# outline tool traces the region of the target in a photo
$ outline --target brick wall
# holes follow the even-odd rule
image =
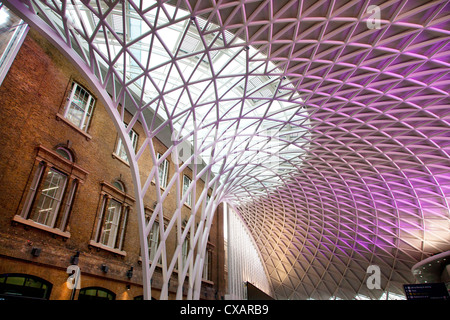
[[[118,137],[112,121],[99,101],[96,102],[95,109],[87,135],[82,133],[62,119],[58,114],[63,114],[72,81],[76,81],[95,96],[88,84],[72,65],[47,41],[36,32],[31,29],[0,89],[0,127],[2,134],[0,141],[0,181],[2,188],[0,196],[0,273],[17,272],[35,275],[53,283],[51,299],[68,299],[71,295],[64,282],[67,278],[66,269],[75,253],[80,252],[79,265],[82,271],[82,286],[100,286],[115,292],[117,299],[131,299],[142,294],[140,256],[137,215],[131,206],[123,249],[125,256],[88,245],[95,232],[95,223],[101,201],[102,180],[110,184],[119,177],[126,187],[126,193],[134,197],[132,179],[128,165],[113,155]],[[79,187],[75,196],[66,232],[70,237],[60,235],[27,225],[14,218],[20,214],[37,167],[38,146],[54,151],[57,145],[67,146],[74,152],[77,165],[88,173],[85,179]],[[203,284],[202,298],[213,299],[224,295],[222,221],[216,217],[210,236],[211,245],[214,249],[213,268],[213,281]],[[175,190],[171,190],[169,197],[165,202],[164,212],[169,216],[175,209]],[[146,154],[139,162],[141,172],[147,174],[152,166],[151,158]],[[155,187],[153,183],[146,194],[145,205],[151,209],[155,200]],[[138,147],[144,142],[145,134],[139,123],[132,128],[139,134]],[[156,274],[153,281],[154,296],[159,297],[160,275]],[[166,244],[169,252],[175,249],[175,233]],[[167,149],[159,140],[153,139],[158,152],[162,153]],[[35,247],[43,249],[38,257],[32,257],[31,250]],[[128,279],[125,272],[133,265],[133,277]],[[105,263],[110,267],[106,275],[99,267]],[[172,298],[176,289],[176,277],[170,288]],[[200,181],[197,187],[197,197],[201,192],[204,183]],[[185,206],[182,213],[186,218],[191,211]],[[175,171],[172,162],[169,169],[169,176]],[[131,115],[127,114],[125,122],[129,121]],[[186,174],[191,175],[190,169],[186,169]]]

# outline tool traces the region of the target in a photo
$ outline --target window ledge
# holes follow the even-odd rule
[[[89,134],[85,132],[75,125],[68,120],[62,115],[59,113],[56,114],[56,119],[59,120],[63,121],[64,123],[68,125],[76,131],[85,137],[88,141],[92,139],[92,136]]]
[[[162,269],[162,264],[161,264],[157,262],[156,265],[156,267]],[[139,256],[138,261],[140,263],[142,263],[142,258],[143,257]],[[148,262],[151,264],[154,262],[151,260]]]
[[[28,226],[36,228],[45,231],[49,232],[67,239],[70,238],[70,232],[61,231],[60,229],[50,227],[36,222],[30,219],[25,219],[19,215],[15,215],[12,220],[15,222]]]
[[[108,251],[115,254],[120,255],[125,257],[126,256],[126,252],[125,251],[109,247],[100,243],[93,241],[95,240],[90,240],[89,245],[90,246],[107,251]]]
[[[212,286],[214,286],[214,282],[213,281],[202,278],[202,283],[208,284]]]
[[[182,204],[188,208],[188,209],[192,210],[192,209],[191,205],[187,204],[188,203],[184,203]]]
[[[156,186],[155,180],[153,178],[151,181],[151,184]],[[164,193],[166,189],[166,187],[160,186],[160,188]],[[169,193],[170,195],[170,192]]]
[[[112,158],[119,160],[121,162],[129,167],[130,167],[130,164],[126,161],[124,160],[118,155],[114,152],[112,154]]]

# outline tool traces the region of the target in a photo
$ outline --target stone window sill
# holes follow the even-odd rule
[[[126,161],[124,160],[114,152],[113,151],[112,156],[113,158],[118,160],[127,166],[130,167],[130,164]]]
[[[156,186],[155,180],[153,178],[151,181],[151,184]],[[164,192],[166,189],[166,187],[160,186],[160,189]],[[169,193],[170,195],[170,192]]]
[[[126,256],[126,252],[122,250],[117,249],[106,246],[100,243],[98,243],[90,239],[89,246],[104,250],[124,257]]]
[[[210,280],[207,280],[202,278],[202,282],[206,284],[208,284],[212,286],[214,286],[214,282]]]
[[[25,219],[19,215],[15,215],[12,220],[17,223],[18,223],[31,227],[45,231],[62,237],[66,239],[70,238],[70,232],[66,232],[59,229],[50,227],[36,222],[30,219]]]
[[[68,120],[62,115],[58,113],[56,115],[56,119],[59,120],[63,121],[64,123],[68,125],[76,131],[85,137],[88,141],[92,139],[92,136],[89,134],[85,132],[75,125]]]

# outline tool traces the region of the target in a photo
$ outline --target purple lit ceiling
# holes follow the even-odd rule
[[[64,16],[59,34],[79,39],[71,43],[75,49],[89,46],[84,57],[91,66],[107,65],[120,83],[131,91],[133,86],[144,88],[136,113],[152,108],[172,127],[197,139],[195,146],[206,163],[213,163],[212,174],[222,177],[214,195],[234,206],[247,224],[258,246],[276,297],[280,299],[381,298],[403,294],[402,284],[414,282],[410,267],[428,256],[450,249],[450,125],[450,6],[449,1],[345,1],[278,1],[179,1],[170,1],[189,14],[149,1],[130,1],[132,8],[128,11],[117,1],[104,1],[102,7],[94,2],[71,11],[65,7],[54,7],[46,20],[52,28],[58,29],[58,24],[49,22],[55,16]],[[368,289],[366,269],[371,265],[379,265],[381,273],[381,289]],[[148,27],[141,38],[123,25],[134,18],[140,16]],[[146,56],[162,58],[152,67],[151,59],[142,64],[143,47],[147,47]],[[175,66],[176,76],[163,70],[163,66]],[[162,128],[149,126],[149,137]],[[81,23],[68,26],[70,19],[86,20]],[[131,57],[128,65],[120,55]],[[368,12],[369,5],[375,5],[375,11]],[[145,88],[145,80],[153,85]],[[169,29],[174,37],[166,36]]]
[[[310,144],[301,164],[284,185],[264,198],[239,208],[258,244],[278,298],[351,299],[357,297],[380,298],[384,291],[403,295],[402,284],[414,282],[410,269],[413,264],[427,256],[450,249],[449,201],[450,197],[450,98],[450,3],[446,1],[273,1],[253,3],[238,12],[249,19],[244,23],[251,42],[256,43],[284,68],[305,101],[310,117]],[[381,15],[380,29],[371,29],[363,22],[368,4],[379,6]],[[379,265],[382,274],[380,290],[369,290],[366,285],[368,265]],[[242,17],[234,12],[234,18],[221,17],[227,24],[242,26]]]

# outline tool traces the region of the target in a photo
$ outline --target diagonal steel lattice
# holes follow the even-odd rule
[[[208,233],[215,207],[225,201],[235,208],[247,225],[260,251],[275,297],[279,299],[379,298],[385,293],[402,294],[402,284],[414,281],[410,267],[423,258],[450,248],[450,221],[449,210],[450,182],[449,134],[450,42],[449,1],[323,1],[199,1],[16,1],[2,1],[32,26],[48,37],[87,77],[107,109],[126,147],[134,179],[143,255],[145,297],[150,298],[150,281],[156,266],[148,263],[147,237],[154,221],[159,221],[162,237],[155,260],[161,257],[164,284],[160,298],[168,297],[168,281],[176,265],[180,268],[177,298],[182,298],[182,283],[189,272],[188,298],[199,298],[202,268]],[[184,154],[167,186],[177,188],[177,207],[166,229],[163,222],[163,210],[168,191],[160,191],[157,167],[163,159],[179,154]],[[201,179],[214,192],[206,207],[206,192],[196,199],[195,183],[191,183],[192,204],[191,217],[182,233],[181,207],[188,197],[181,192],[181,173],[189,164],[193,169],[194,181]],[[145,221],[143,199],[153,178],[157,187],[157,206],[149,222]],[[173,143],[161,159],[157,158],[152,138],[169,129]],[[144,125],[147,137],[141,149],[134,151],[128,133],[138,120]],[[370,290],[365,284],[368,265],[379,265],[382,275],[382,290]],[[155,166],[145,176],[139,175],[139,161],[143,154],[150,154]],[[164,240],[177,229],[177,248],[172,257],[167,255]],[[185,237],[190,237],[189,255],[185,263],[180,255]],[[124,107],[134,115],[127,127],[123,125]],[[195,225],[195,216],[200,216],[200,225]]]

